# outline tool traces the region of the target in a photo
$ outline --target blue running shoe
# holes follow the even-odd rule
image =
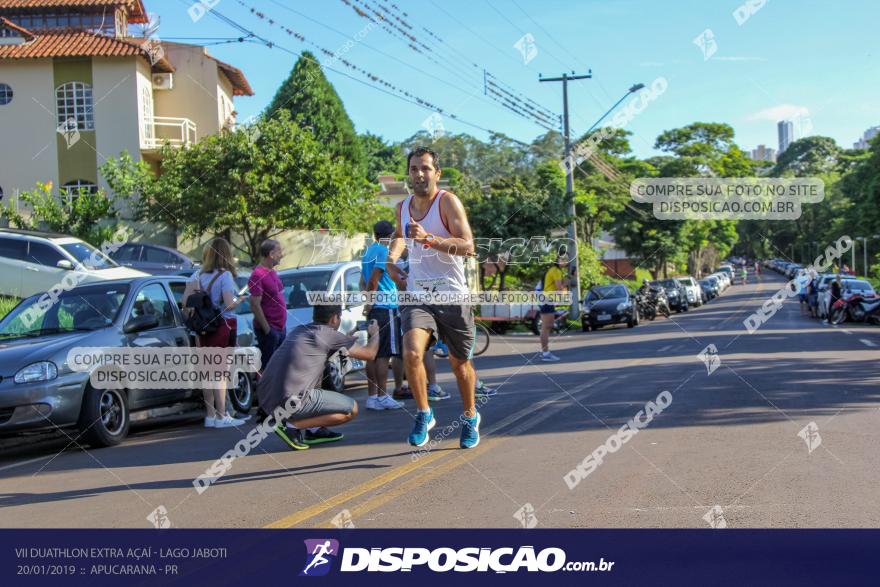
[[[443,390],[439,385],[435,384],[429,384],[428,389],[428,401],[439,401],[447,399],[451,397],[449,393]]]
[[[429,437],[429,432],[436,424],[433,414],[433,410],[429,409],[427,413],[421,411],[417,412],[413,429],[408,438],[409,444],[413,446],[420,447],[428,443]]]
[[[489,387],[484,384],[482,380],[478,380],[475,390],[475,395],[483,397],[491,397],[497,395],[497,390]]]
[[[465,449],[474,448],[480,443],[479,428],[481,417],[478,411],[474,418],[462,417],[462,428],[460,440],[460,447]]]

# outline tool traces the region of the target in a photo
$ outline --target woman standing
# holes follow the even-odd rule
[[[235,270],[234,261],[229,244],[225,239],[219,237],[212,240],[204,249],[201,268],[188,283],[182,302],[185,308],[187,299],[197,288],[205,291],[210,297],[212,303],[221,310],[221,320],[217,328],[213,333],[197,337],[197,346],[202,347],[235,348],[237,339],[237,324],[234,309],[242,300],[236,297]],[[203,392],[207,410],[204,425],[209,428],[224,428],[242,425],[246,420],[234,418],[226,413],[226,401],[227,389],[207,389]]]

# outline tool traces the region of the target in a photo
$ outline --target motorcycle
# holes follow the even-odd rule
[[[649,297],[645,295],[637,294],[636,299],[637,309],[640,319],[644,319],[652,321],[656,318],[656,307]]]
[[[657,313],[662,314],[668,319],[671,315],[671,311],[668,298],[664,289],[663,288],[651,289],[652,301],[657,311]]]
[[[866,298],[859,294],[855,294],[848,298],[841,298],[834,303],[829,313],[829,322],[833,324],[840,324],[849,319],[854,322],[874,321],[880,319],[880,297],[870,297]]]

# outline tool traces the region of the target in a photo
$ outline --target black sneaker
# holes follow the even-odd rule
[[[307,430],[304,433],[303,438],[303,442],[307,445],[319,444],[338,441],[345,437],[340,433],[332,431],[325,427],[322,427],[314,432]]]
[[[282,423],[274,428],[274,432],[292,449],[297,450],[306,450],[310,446],[303,441],[303,430],[289,428],[284,424]]]

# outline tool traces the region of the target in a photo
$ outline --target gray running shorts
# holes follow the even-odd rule
[[[427,329],[433,332],[434,338],[440,338],[448,347],[451,356],[461,360],[468,360],[472,358],[475,345],[475,327],[473,312],[470,306],[454,305],[406,305],[401,308],[401,319],[404,333],[417,328]]]

